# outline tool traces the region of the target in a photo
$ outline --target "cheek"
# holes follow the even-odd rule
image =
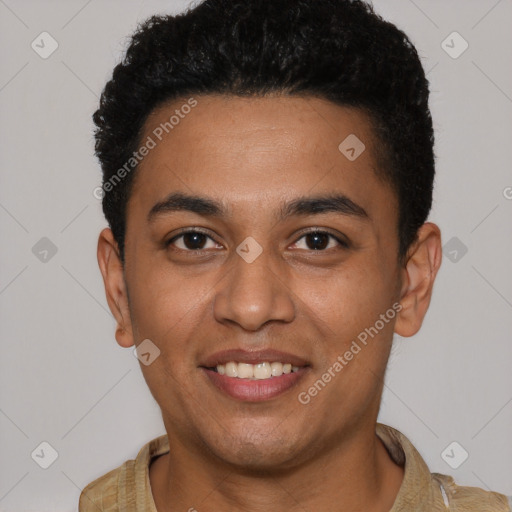
[[[318,393],[318,408],[328,410],[339,407],[346,411],[360,411],[371,408],[377,394],[386,366],[390,351],[396,312],[393,308],[393,299],[390,286],[390,280],[377,268],[363,265],[343,270],[331,278],[324,286],[316,288],[310,296],[310,323],[315,325],[318,336],[318,345],[323,351],[323,356],[318,364],[316,378],[328,379],[327,392]]]
[[[392,297],[390,291],[390,284],[383,274],[375,267],[354,264],[346,267],[340,267],[339,271],[333,273],[328,279],[303,281],[300,288],[307,289],[307,293],[301,292],[305,296],[304,301],[308,306],[308,313],[312,322],[328,327],[328,337],[343,340],[356,336],[362,330],[372,325],[379,319],[379,315],[385,313],[391,306]]]
[[[215,292],[214,287],[215,282],[209,274],[192,277],[172,269],[171,265],[166,265],[159,262],[152,262],[145,265],[139,265],[139,269],[133,269],[132,275],[136,278],[132,281],[133,297],[131,303],[133,318],[139,330],[141,336],[148,337],[173,338],[172,332],[182,332],[186,338],[187,326],[198,325],[198,320],[197,316],[203,314],[205,304],[212,300],[212,296]]]
[[[212,286],[206,280],[186,279],[164,269],[154,266],[149,270],[140,274],[134,284],[135,296],[132,306],[132,320],[136,326],[139,340],[150,339],[160,351],[158,356],[150,366],[141,365],[141,370],[155,400],[167,409],[174,407],[178,409],[186,407],[187,401],[182,392],[183,382],[188,382],[195,369],[195,354],[198,329],[207,310],[204,305],[210,301],[213,293]]]

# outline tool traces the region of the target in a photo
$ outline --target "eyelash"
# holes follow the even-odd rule
[[[338,242],[341,249],[349,249],[349,243],[330,232],[317,228],[302,233],[301,235],[294,244],[309,234],[313,234],[326,235]],[[185,235],[198,233],[206,236],[216,243],[218,243],[206,232],[199,229],[192,229],[186,228],[177,235],[174,236],[164,243],[166,247],[170,247],[172,243],[181,238]],[[175,250],[192,253],[201,253],[209,249],[187,249],[175,248]],[[309,252],[317,253],[329,251],[328,249],[308,249]]]

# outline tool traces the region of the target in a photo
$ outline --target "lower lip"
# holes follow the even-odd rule
[[[245,379],[229,377],[225,375],[221,375],[215,371],[205,368],[201,368],[213,384],[220,390],[224,392],[233,398],[240,400],[254,402],[269,400],[284,393],[296,385],[300,379],[302,379],[307,371],[307,367],[303,367],[296,372],[293,372],[276,377],[272,377],[267,379]]]

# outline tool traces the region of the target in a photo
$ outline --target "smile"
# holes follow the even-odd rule
[[[215,390],[234,399],[246,402],[259,402],[268,400],[278,397],[296,386],[300,380],[304,378],[310,368],[306,366],[297,367],[290,364],[277,362],[273,363],[265,362],[254,364],[232,362],[208,368],[200,367]]]
[[[299,366],[294,366],[290,363],[274,362],[262,362],[253,364],[231,361],[225,364],[219,364],[214,368],[210,368],[215,371],[220,375],[224,375],[228,377],[243,379],[247,379],[262,380],[280,376],[284,374],[289,374],[292,372],[296,372],[299,370]]]

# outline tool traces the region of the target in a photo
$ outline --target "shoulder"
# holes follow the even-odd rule
[[[476,487],[461,486],[456,484],[453,477],[437,473],[432,473],[432,479],[438,483],[440,487],[442,495],[448,510],[455,510],[458,512],[512,512],[511,504],[512,498],[496,492],[486,490]]]
[[[110,471],[87,485],[80,494],[79,503],[79,512],[126,512],[134,510],[138,503],[145,503],[148,507],[152,507],[152,498],[149,480],[149,469],[152,459],[170,451],[167,435],[163,435],[146,443],[139,451],[135,459],[128,460],[117,468]]]
[[[79,503],[79,512],[96,512],[100,510],[103,512],[119,512],[119,489],[124,487],[120,484],[130,474],[134,461],[130,459],[117,468],[103,475],[87,485],[80,494]]]
[[[376,432],[383,442],[395,463],[405,468],[404,478],[392,512],[415,510],[451,510],[459,512],[512,512],[511,498],[499,493],[490,491],[475,487],[468,487],[457,485],[452,476],[431,472],[425,461],[408,438],[400,431],[392,427],[378,423]]]

